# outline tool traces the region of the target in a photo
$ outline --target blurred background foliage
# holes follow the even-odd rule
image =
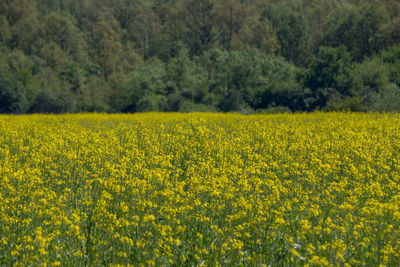
[[[203,111],[257,113],[264,112],[288,112],[321,110],[400,111],[400,2],[395,0],[280,0],[79,0],[0,0],[0,113],[124,112],[163,111]]]

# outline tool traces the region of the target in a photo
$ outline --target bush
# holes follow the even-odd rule
[[[256,110],[255,114],[277,114],[288,113],[292,113],[292,112],[288,107],[284,106],[276,106],[272,105],[265,109],[262,109]]]
[[[77,102],[76,107],[76,111],[81,112],[108,112],[110,109],[108,105],[101,101],[97,99],[88,99],[81,101]]]
[[[216,108],[212,106],[207,105],[198,103],[194,103],[190,101],[184,101],[181,105],[179,111],[180,112],[217,112]]]
[[[325,111],[351,111],[362,112],[367,111],[365,104],[362,98],[358,96],[349,97],[349,96],[345,97],[339,96],[334,96],[328,99],[326,106],[322,109]]]

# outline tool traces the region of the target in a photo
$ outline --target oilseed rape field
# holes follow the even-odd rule
[[[311,266],[400,266],[400,114],[325,113],[269,115],[145,113],[129,115],[109,115],[101,114],[0,116],[0,265],[101,266]]]

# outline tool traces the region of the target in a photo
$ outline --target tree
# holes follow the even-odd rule
[[[194,104],[201,104],[203,101],[208,88],[207,87],[207,78],[205,72],[200,65],[197,59],[191,60],[187,54],[182,51],[178,56],[170,60],[166,65],[166,75],[165,79],[167,87],[166,89],[167,95],[167,110],[174,111],[179,111],[185,102],[190,102]]]
[[[298,10],[298,8],[292,4],[288,4],[278,3],[280,4],[269,5],[262,13],[262,17],[266,20],[271,22],[276,34],[279,45],[279,53],[287,60],[294,63],[299,63],[299,62],[303,47],[309,39],[309,33],[308,24],[302,10]]]
[[[210,93],[214,99],[214,104],[220,111],[248,111],[267,108],[271,105],[284,106],[288,106],[294,110],[299,109],[297,98],[298,91],[300,87],[296,80],[297,70],[293,65],[278,59],[264,55],[254,48],[242,51],[223,52],[218,50],[207,51],[201,59],[203,66],[208,74],[208,81]]]
[[[5,44],[8,42],[11,36],[11,30],[8,22],[6,17],[3,15],[1,16],[0,17],[0,45],[1,43]]]
[[[27,54],[33,54],[37,52],[41,47],[43,43],[40,39],[41,25],[34,13],[22,18],[15,23],[12,27],[12,36],[9,42],[11,48],[13,49],[18,48],[23,50]]]
[[[69,18],[60,15],[56,13],[52,13],[43,17],[43,26],[41,32],[41,38],[47,41],[45,43],[52,42],[56,44],[64,51],[68,53],[74,54],[78,53],[80,49],[82,49],[84,45],[83,36],[81,33],[71,21]]]
[[[356,64],[353,72],[354,74],[354,78],[353,95],[358,96],[362,101],[367,110],[375,111],[379,110],[392,111],[400,110],[400,90],[391,78],[392,71],[391,64],[387,62],[388,58],[382,57],[383,52],[381,56],[377,56],[364,60],[361,64]]]
[[[385,64],[387,64],[387,65],[389,69],[389,75],[390,81],[396,84],[400,87],[400,45],[399,45],[391,47],[387,50],[383,51],[380,55],[380,56]]]
[[[311,94],[308,100],[309,109],[313,109],[319,107],[324,107],[328,98],[332,95],[350,95],[350,90],[352,87],[353,79],[351,75],[352,65],[351,56],[344,46],[336,48],[328,47],[320,47],[318,54],[313,57],[308,67],[308,72],[305,74],[304,87],[311,89]]]
[[[229,51],[232,49],[232,44],[233,40],[238,38],[237,34],[240,34],[240,30],[244,27],[247,19],[249,15],[249,11],[245,5],[240,3],[236,0],[222,0],[217,3],[215,8],[216,12],[216,26],[218,29],[218,39],[220,43],[223,48]]]
[[[31,15],[35,15],[36,11],[34,7],[31,3],[30,1],[24,0],[2,0],[0,3],[0,8],[1,14],[5,14],[7,20],[11,26],[15,25],[18,21]]]
[[[25,102],[25,98],[24,94],[25,89],[22,84],[12,77],[8,76],[1,72],[0,73],[0,113],[20,113],[26,111],[24,110]]]
[[[122,85],[124,95],[120,109],[121,112],[139,112],[146,106],[145,110],[148,111],[149,106],[144,103],[148,103],[149,97],[155,95],[162,96],[168,93],[166,90],[168,89],[165,83],[165,74],[166,76],[165,64],[156,59],[152,59],[139,67],[132,72],[129,80]],[[152,107],[157,110],[163,110],[163,97],[160,98],[156,99],[158,103],[151,103]]]
[[[360,7],[345,5],[337,9],[331,16],[324,28],[325,33],[321,41],[321,45],[336,47],[343,45],[345,45],[352,56],[354,60],[361,62],[365,56],[369,57],[374,53],[379,52],[383,47],[381,46],[382,40],[381,27],[388,21],[388,16],[384,8],[373,4],[367,4]]]
[[[358,60],[362,60],[364,56],[370,56],[380,51],[378,40],[382,25],[383,25],[387,22],[388,16],[383,8],[379,5],[368,5],[363,7],[361,11],[360,17],[352,31],[353,41],[353,45],[351,46],[351,50],[355,59]]]
[[[388,65],[384,64],[380,58],[375,57],[364,60],[361,64],[356,64],[353,71],[354,75],[354,89],[360,93],[366,95],[370,93],[379,93],[385,87],[390,83],[389,74],[390,76]]]
[[[186,41],[186,34],[188,30],[187,26],[184,19],[182,19],[185,13],[185,7],[186,3],[183,1],[175,1],[177,2],[165,3],[159,6],[156,10],[162,24],[161,31],[158,37],[158,47],[157,56],[161,59],[166,62],[171,58],[176,57],[183,51],[189,51],[189,47],[190,43]]]
[[[162,28],[161,21],[157,13],[153,10],[149,4],[145,3],[134,5],[129,5],[124,9],[119,9],[117,14],[121,27],[126,30],[123,38],[133,44],[135,49],[143,58],[147,59],[156,55],[160,46],[159,38]]]
[[[38,91],[28,110],[28,113],[61,113],[72,112],[75,104],[73,97],[69,93],[64,91],[60,91],[55,93],[51,91],[46,88],[42,88],[42,89]]]
[[[214,4],[211,0],[189,0],[185,2],[184,9],[182,13],[183,19],[185,23],[185,41],[188,45],[191,55],[199,55],[203,52],[212,47],[216,40],[216,17],[215,13]]]
[[[244,47],[251,48],[251,47],[256,48],[266,54],[274,55],[279,49],[279,46],[276,33],[272,28],[268,21],[261,21],[253,18],[247,22],[244,28],[239,33],[242,43],[245,44]]]
[[[92,52],[95,57],[97,62],[101,69],[101,74],[106,78],[114,71],[118,68],[118,64],[120,60],[120,54],[122,47],[121,41],[121,37],[118,30],[116,29],[118,24],[114,21],[110,23],[103,19],[101,19],[93,25],[91,34],[92,34],[91,44],[93,48]]]
[[[27,55],[21,50],[16,49],[15,50],[8,52],[5,57],[6,61],[6,65],[2,68],[8,73],[12,73],[11,77],[16,81],[21,84],[24,89],[24,98],[29,102],[34,95],[37,88],[35,82],[35,75],[37,75],[39,71],[39,67],[37,63],[32,58]]]
[[[376,39],[377,46],[379,50],[383,50],[393,46],[398,45],[400,44],[400,17],[397,17],[392,20],[388,22],[380,27],[380,31],[377,35],[377,41]]]

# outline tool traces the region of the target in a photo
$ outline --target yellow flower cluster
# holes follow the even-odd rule
[[[400,114],[319,113],[286,115],[268,115],[147,113],[131,115],[115,115],[93,114],[65,115],[0,116],[0,265],[65,265],[69,266],[92,265],[126,265],[141,266],[180,265],[317,266],[400,266]]]

